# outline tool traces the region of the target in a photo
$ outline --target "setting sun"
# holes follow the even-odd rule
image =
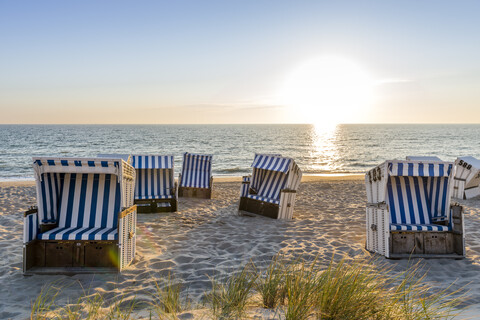
[[[281,103],[291,108],[300,122],[306,122],[321,125],[334,125],[338,123],[355,121],[357,115],[366,109],[373,99],[373,82],[371,76],[360,66],[346,59],[335,57],[321,57],[306,62],[298,66],[286,77],[279,95]]]

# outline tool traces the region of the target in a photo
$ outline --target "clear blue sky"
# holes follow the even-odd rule
[[[355,118],[349,118],[347,122],[480,122],[480,1],[171,1],[0,1],[0,123],[232,123],[309,122],[307,118],[295,118],[295,105],[287,105],[278,95],[292,71],[307,61],[323,57],[341,57],[360,67],[373,81],[374,92],[367,106],[359,106]],[[332,106],[319,105],[314,117],[319,117]],[[327,89],[318,86],[318,96]]]

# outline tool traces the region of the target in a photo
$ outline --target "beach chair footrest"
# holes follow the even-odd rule
[[[197,198],[206,199],[211,199],[211,195],[212,189],[210,188],[202,188],[184,187],[180,186],[178,189],[178,196],[181,197]]]
[[[118,254],[118,241],[77,241],[73,240],[61,241],[53,241],[37,240],[29,243],[24,250],[26,264],[25,271],[31,272],[35,269],[44,270],[41,272],[46,272],[46,269],[53,268],[62,268],[67,271],[70,268],[113,268],[118,271],[118,262],[115,258]]]
[[[240,200],[239,210],[241,210],[257,214],[275,219],[278,219],[279,207],[277,204],[275,204],[261,201],[245,197],[241,197]]]
[[[431,232],[419,231],[417,232],[391,232],[390,247],[391,257],[406,255],[416,256],[451,255],[463,255],[462,244],[462,235],[457,235],[451,232]]]
[[[170,199],[163,200],[165,199],[142,200],[135,200],[135,204],[137,205],[137,213],[149,213],[172,212],[176,212],[178,205],[178,200],[174,198]]]

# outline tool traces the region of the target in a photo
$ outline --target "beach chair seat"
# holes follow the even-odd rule
[[[80,273],[120,271],[132,262],[135,254],[136,207],[133,203],[133,195],[135,179],[135,171],[131,165],[119,158],[111,159],[92,158],[88,159],[76,158],[34,158],[34,167],[37,189],[37,207],[26,212],[24,220],[24,273]]]
[[[296,191],[300,183],[302,172],[296,164],[293,159],[283,157],[277,154],[256,154],[252,166],[252,176],[244,176],[242,182],[239,209],[245,211],[266,216],[277,219],[291,219],[293,215],[293,209],[296,195]]]
[[[213,156],[211,155],[196,154],[190,153],[184,153],[182,168],[178,181],[179,181],[178,195],[181,197],[189,197],[210,199],[212,190],[213,181],[211,165]]]
[[[419,225],[415,224],[390,224],[390,230],[393,231],[437,231],[441,232],[446,231],[451,231],[451,226],[438,225],[434,224],[423,224]]]
[[[133,167],[135,168],[137,177],[135,187],[135,202],[138,206],[138,213],[171,212],[177,211],[178,200],[177,199],[177,184],[174,180],[174,156],[168,155],[133,155]]]
[[[134,199],[138,200],[142,200],[157,199],[174,199],[175,197],[175,195],[139,195],[134,197],[136,198]]]
[[[38,239],[43,240],[118,240],[118,227],[111,228],[91,227],[77,227],[61,228],[57,227],[46,232],[38,234]]]
[[[456,204],[451,204],[451,194],[455,169],[453,163],[442,161],[435,157],[408,157],[408,160],[393,160],[387,161],[366,173],[365,180],[368,201],[366,211],[367,250],[382,254],[389,258],[428,257],[441,257],[462,258],[465,254],[462,207]]]
[[[248,193],[247,198],[257,200],[264,202],[276,204],[278,205],[280,202],[280,200],[278,199],[271,198],[258,195],[249,194]]]

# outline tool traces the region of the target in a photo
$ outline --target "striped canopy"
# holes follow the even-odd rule
[[[120,161],[124,161],[120,158],[114,159],[84,158],[49,158],[39,157],[37,158],[33,158],[33,167],[39,179],[42,180],[41,175],[48,172],[57,173],[77,173],[81,172],[96,173],[113,174],[118,175],[119,171]]]
[[[442,163],[434,162],[408,161],[401,162],[389,162],[388,165],[389,176],[407,176],[418,177],[416,176],[425,177],[446,177],[450,176],[453,167],[453,163],[444,162]]]
[[[172,169],[174,166],[174,156],[170,155],[133,155],[133,167],[136,169]]]
[[[211,169],[212,155],[204,155],[188,153],[185,153],[183,161],[181,181],[180,182],[180,186],[184,187],[201,188],[210,188]]]
[[[292,159],[288,158],[284,158],[280,156],[272,155],[260,154],[256,154],[253,162],[251,166],[252,167],[257,169],[261,169],[279,172],[286,173],[289,171]]]

